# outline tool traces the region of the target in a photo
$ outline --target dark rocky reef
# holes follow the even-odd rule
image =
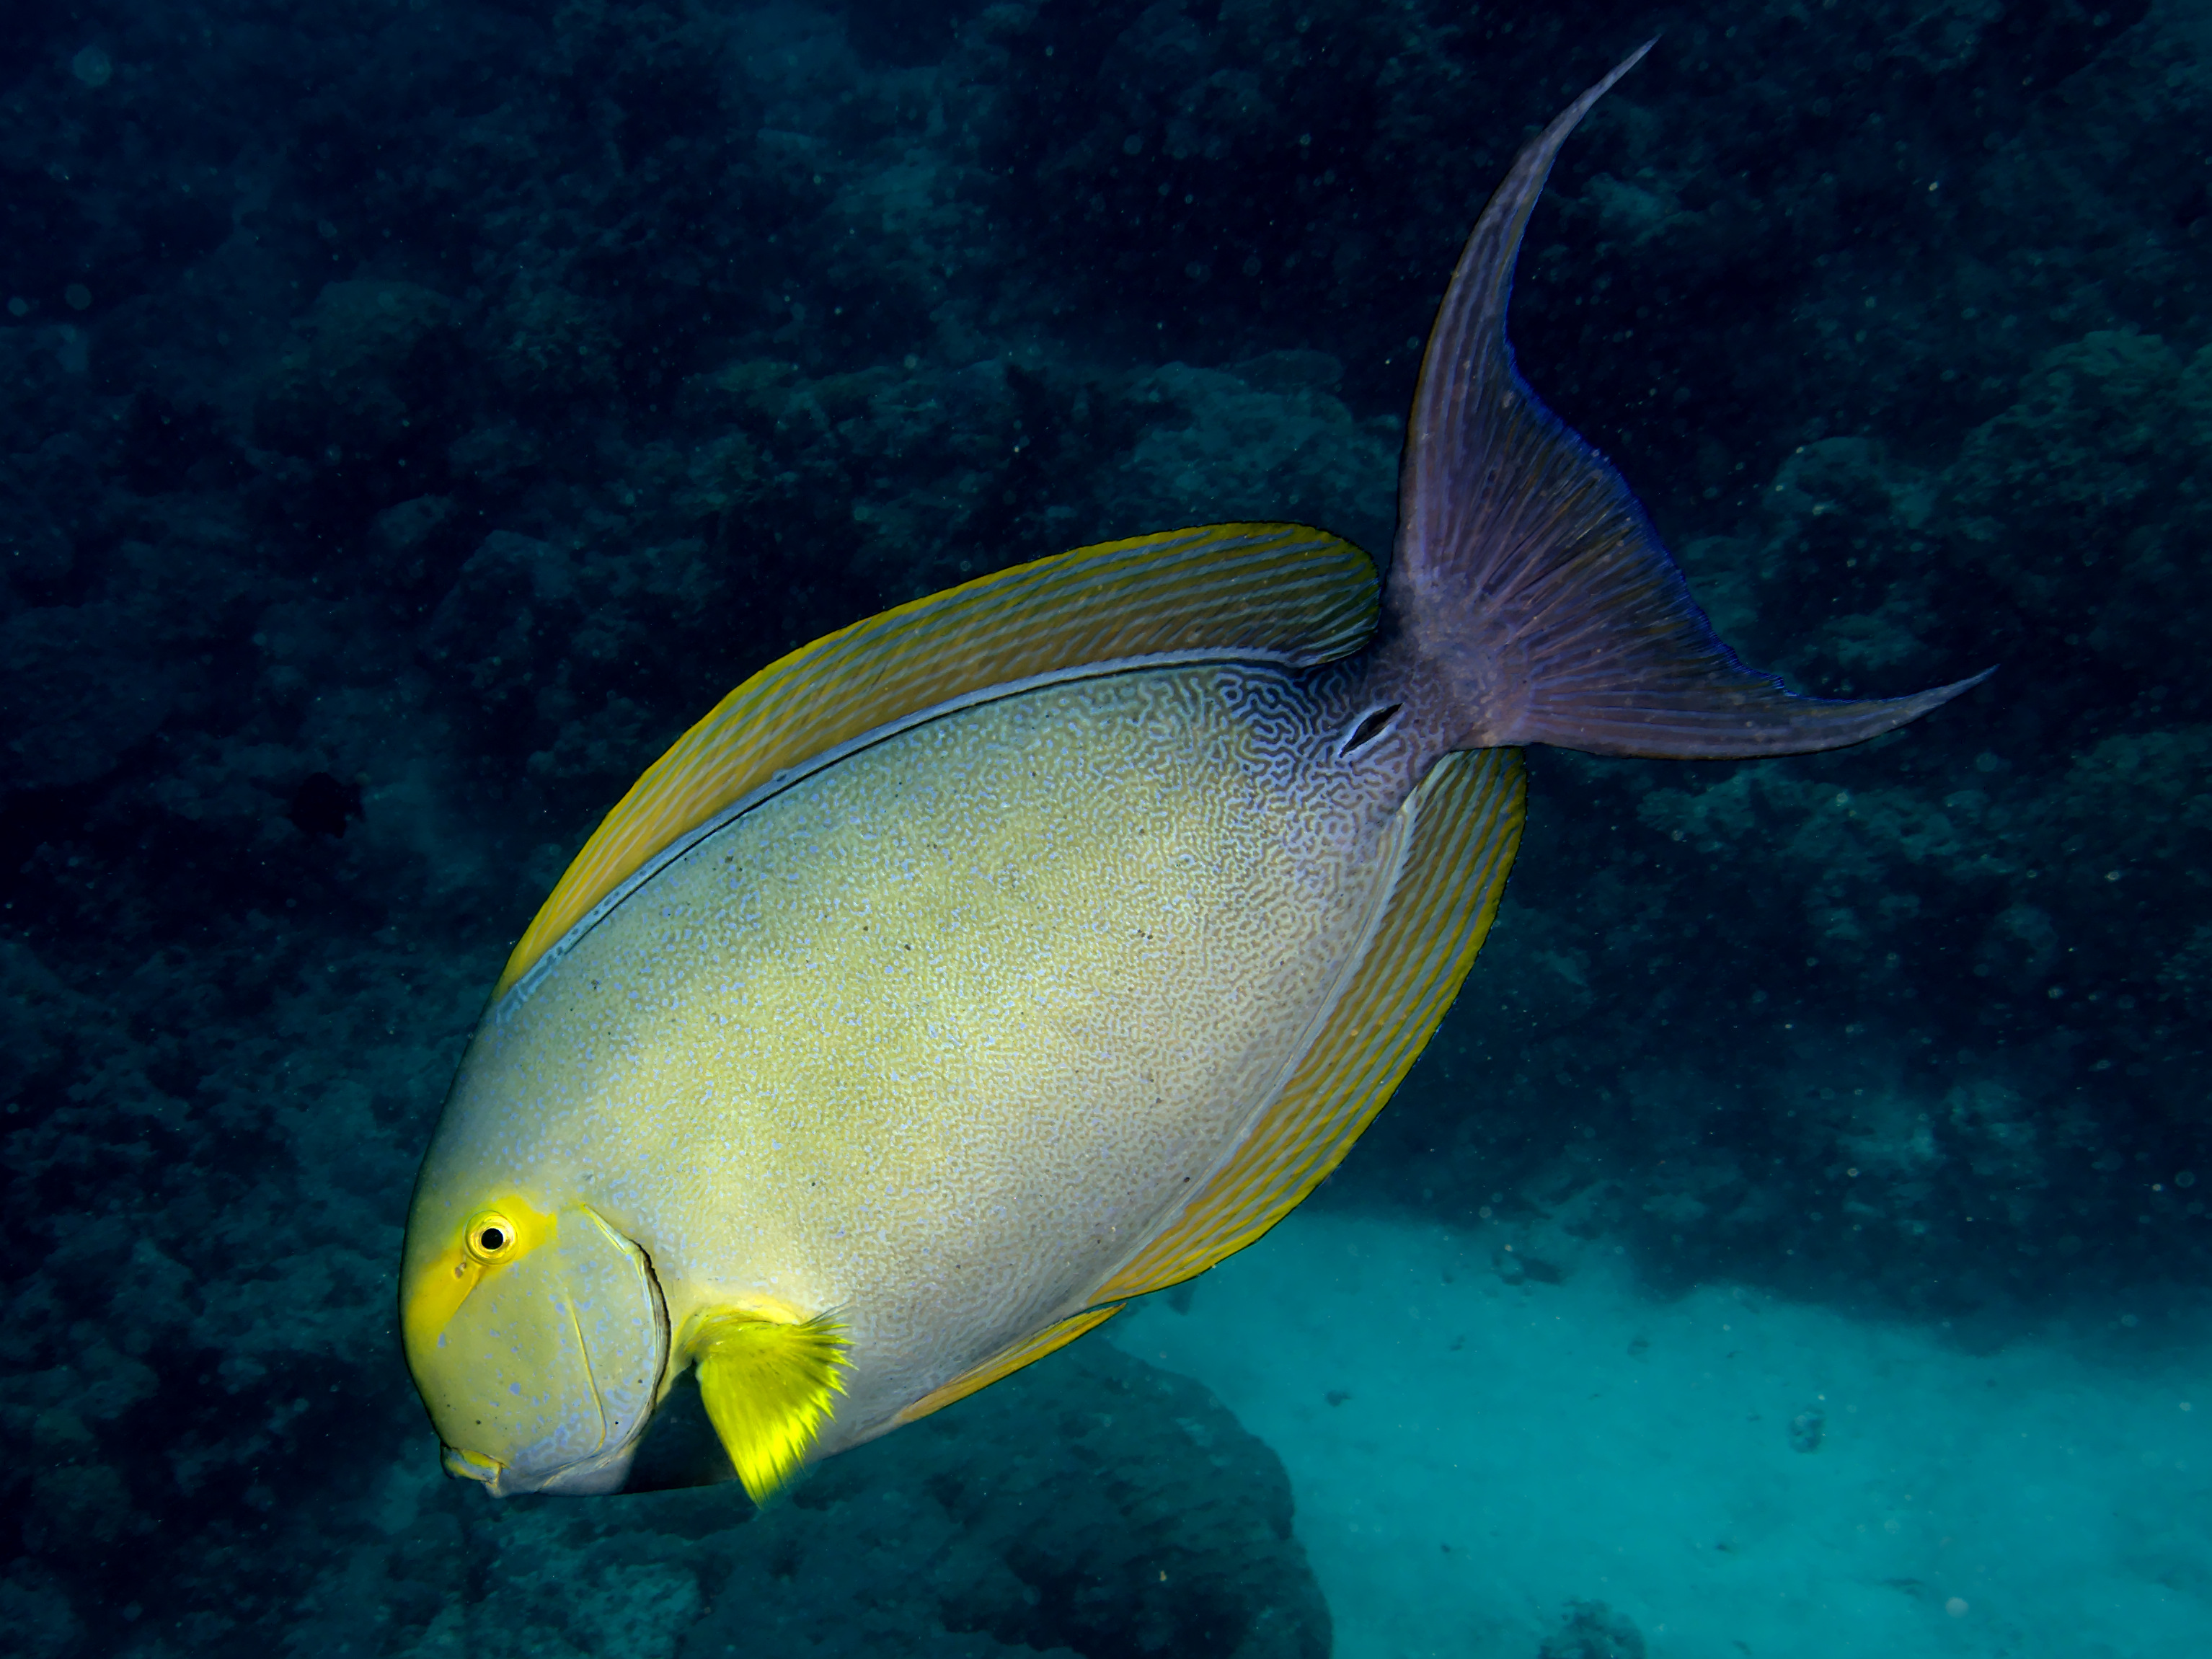
[[[409,1432],[402,1413],[379,1409],[368,1435],[388,1446],[374,1480],[303,1507],[297,1499],[321,1482],[270,1468],[270,1480],[220,1497],[198,1486],[224,1460],[175,1446],[179,1483],[201,1499],[191,1551],[162,1535],[178,1522],[176,1499],[135,1508],[129,1474],[97,1458],[100,1438],[116,1422],[151,1429],[152,1372],[109,1352],[89,1389],[48,1374],[5,1407],[10,1434],[33,1450],[25,1533],[29,1556],[0,1587],[24,1651],[117,1650],[249,1652],[278,1639],[303,1651],[430,1656],[466,1652],[671,1656],[711,1659],[729,1652],[974,1659],[1040,1653],[1073,1659],[1167,1651],[1246,1659],[1327,1659],[1330,1616],[1292,1532],[1291,1494],[1280,1462],[1200,1387],[1095,1343],[1049,1362],[953,1412],[823,1466],[763,1512],[730,1485],[580,1503],[524,1499],[498,1507],[444,1480],[427,1459],[391,1460]],[[196,1563],[186,1586],[124,1569],[112,1601],[73,1611],[46,1557],[85,1553]],[[252,1455],[276,1465],[342,1437],[356,1458],[365,1425],[357,1409],[301,1400],[281,1410]]]

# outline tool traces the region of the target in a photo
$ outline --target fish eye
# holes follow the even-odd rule
[[[465,1235],[469,1254],[481,1262],[489,1264],[501,1259],[512,1249],[515,1237],[514,1228],[506,1217],[495,1212],[487,1212],[471,1218]]]

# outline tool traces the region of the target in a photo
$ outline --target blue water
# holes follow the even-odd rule
[[[910,6],[686,0],[373,0],[352,7],[100,0],[0,7],[0,1621],[27,1655],[2183,1655],[2212,1638],[2205,1027],[2212,1014],[2212,728],[2203,668],[2212,535],[2212,9],[2197,0],[1668,7],[1329,0]],[[878,608],[1053,550],[1212,519],[1302,519],[1386,553],[1418,349],[1461,239],[1518,143],[1655,32],[1661,43],[1572,139],[1530,228],[1512,315],[1523,371],[1620,468],[1743,658],[1828,696],[1898,694],[2000,664],[1996,679],[1905,732],[1833,757],[1723,767],[1532,755],[1528,837],[1489,946],[1431,1053],[1328,1187],[1255,1250],[958,1408],[827,1464],[760,1516],[727,1487],[500,1506],[442,1475],[391,1326],[408,1185],[460,1049],[511,943],[597,819],[677,733],[763,662]]]

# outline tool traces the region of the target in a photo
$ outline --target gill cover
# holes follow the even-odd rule
[[[402,1303],[403,1334],[410,1370],[443,1444],[448,1472],[483,1481],[498,1496],[535,1491],[585,1493],[619,1491],[655,1396],[668,1350],[665,1309],[643,1254],[589,1208],[580,1205],[548,1216],[512,1199],[472,1212],[449,1245],[426,1261],[410,1261]]]

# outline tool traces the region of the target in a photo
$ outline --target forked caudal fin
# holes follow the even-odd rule
[[[1903,725],[1976,685],[1987,673],[1905,697],[1849,702],[1795,696],[1775,678],[1747,671],[1717,635],[1618,472],[1542,404],[1516,372],[1505,325],[1513,268],[1528,218],[1561,144],[1597,100],[1651,49],[1648,42],[1572,104],[1521,152],[1468,240],[1431,332],[1411,414],[1401,472],[1400,528],[1384,599],[1383,647],[1397,668],[1450,704],[1441,746],[1459,750],[1540,743],[1603,754],[1685,758],[1744,757],[1823,750],[1858,743]]]

